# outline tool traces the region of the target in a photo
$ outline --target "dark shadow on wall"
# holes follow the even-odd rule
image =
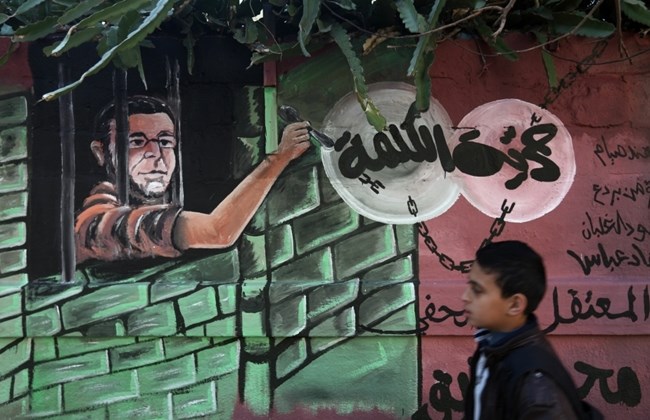
[[[141,48],[142,58],[147,88],[143,84],[136,68],[128,71],[128,95],[140,94],[167,98],[169,93],[168,62],[172,66],[178,63],[181,112],[181,149],[184,208],[194,211],[209,212],[234,188],[232,161],[232,148],[236,135],[235,128],[237,120],[235,101],[239,100],[245,86],[262,86],[262,70],[260,66],[248,68],[250,61],[250,51],[230,38],[214,37],[203,37],[196,45],[194,69],[190,75],[187,68],[187,53],[180,39],[168,37],[152,38],[154,48]],[[41,49],[50,43],[40,42],[31,44],[29,57],[34,79],[34,103],[31,109],[30,176],[28,223],[28,273],[31,280],[60,273],[61,265],[60,237],[61,149],[58,101],[35,103],[45,93],[58,88],[58,62],[64,62],[70,73],[70,80],[75,80],[97,61],[97,52],[89,45],[74,49],[59,59],[45,57]],[[75,191],[75,210],[79,208],[92,187],[106,177],[104,171],[98,167],[90,151],[95,114],[107,103],[113,100],[113,67],[90,77],[72,93],[74,106],[76,170]],[[154,265],[159,261],[143,261],[135,264]]]

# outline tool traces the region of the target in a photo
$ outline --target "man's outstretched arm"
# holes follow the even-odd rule
[[[245,228],[282,172],[290,162],[303,154],[310,146],[306,121],[288,125],[283,132],[281,141],[276,153],[268,156],[209,214],[185,211],[180,213],[174,227],[173,233],[175,246],[182,251],[193,248],[224,248],[233,245]]]

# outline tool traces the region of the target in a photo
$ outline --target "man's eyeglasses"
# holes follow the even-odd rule
[[[177,141],[173,135],[169,134],[162,134],[155,138],[149,139],[145,135],[140,133],[136,133],[129,136],[129,149],[140,149],[145,147],[151,142],[156,142],[161,149],[172,149],[176,147]]]

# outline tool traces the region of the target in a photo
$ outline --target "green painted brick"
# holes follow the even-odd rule
[[[359,279],[353,279],[345,282],[330,284],[326,284],[315,289],[308,294],[308,317],[310,320],[318,317],[324,314],[341,308],[354,302],[358,296],[359,288]]]
[[[196,354],[197,362],[197,381],[214,378],[234,371],[239,368],[240,354],[240,345],[238,340],[230,343],[211,347],[201,351]]]
[[[237,298],[239,289],[239,285],[234,283],[230,283],[217,286],[218,298],[218,302],[221,313],[227,315],[236,313],[237,308]]]
[[[332,261],[332,254],[329,248],[325,248],[313,252],[280,267],[272,271],[272,281],[308,281],[313,280],[321,283],[334,280]]]
[[[24,396],[0,407],[2,414],[3,418],[8,419],[23,419],[29,410],[29,396]]]
[[[348,308],[343,311],[335,315],[328,317],[309,331],[309,337],[350,337],[355,335],[356,327],[356,316],[353,308]]]
[[[333,251],[336,271],[338,278],[344,278],[356,274],[361,271],[383,261],[387,260],[395,255],[395,240],[391,226],[387,225],[382,225],[371,230],[354,236],[336,244]]]
[[[234,410],[239,401],[239,379],[238,370],[221,377],[217,380],[217,413],[215,418],[220,419],[234,419]]]
[[[23,328],[24,316],[19,316],[17,317],[0,321],[0,337],[20,337],[24,336]]]
[[[300,295],[284,302],[280,305],[275,305],[270,309],[271,327],[271,332],[273,337],[288,337],[296,335],[305,330],[307,322],[307,301],[306,296]]]
[[[374,326],[373,329],[380,330],[382,335],[383,336],[392,332],[399,334],[403,331],[412,331],[416,329],[418,325],[416,308],[415,303],[412,303],[399,309],[392,315]]]
[[[290,224],[284,224],[269,230],[267,236],[266,251],[271,267],[275,267],[291,259],[294,254],[294,240],[292,234],[292,230]]]
[[[195,289],[200,284],[198,281],[188,280],[179,281],[159,280],[154,283],[151,287],[150,293],[151,295],[151,302],[154,303],[187,293]]]
[[[362,293],[367,294],[377,289],[413,279],[415,275],[411,254],[405,257],[382,265],[369,271],[361,277]]]
[[[61,283],[60,276],[56,276],[47,279],[29,283],[24,289],[26,309],[31,312],[43,308],[49,307],[61,301],[82,293],[84,290],[84,285],[82,282],[68,283],[65,284]]]
[[[0,297],[0,320],[4,319],[20,314],[22,311],[22,293],[16,293],[7,295]]]
[[[127,330],[129,335],[134,336],[163,336],[172,335],[177,332],[177,321],[173,303],[169,302],[164,302],[137,311],[129,315],[127,322]]]
[[[37,416],[53,415],[61,413],[63,408],[62,406],[63,402],[63,389],[61,385],[56,386],[39,391],[37,391],[31,394],[31,407],[30,414]],[[78,399],[83,397],[77,396]]]
[[[299,338],[279,355],[276,362],[276,376],[280,379],[292,372],[304,362],[307,358],[307,346],[305,338]]]
[[[23,273],[19,273],[0,278],[0,296],[6,295],[15,292],[22,290],[24,286],[28,284],[29,280],[27,274]]]
[[[208,382],[190,388],[178,393],[174,393],[172,397],[174,418],[182,419],[185,418],[194,418],[200,416],[207,416],[216,412],[217,408],[216,389],[215,382]]]
[[[416,250],[417,246],[417,229],[415,229],[413,225],[409,224],[404,225],[395,225],[395,232],[397,243],[397,248],[400,253],[405,253],[410,252]]]
[[[26,266],[26,250],[22,249],[13,250],[0,253],[0,274],[5,274],[13,272],[24,269]],[[0,283],[4,282],[0,278]]]
[[[58,352],[60,357],[64,357],[86,353],[94,352],[120,346],[130,345],[136,341],[135,337],[88,337],[72,335],[68,335],[56,338]]]
[[[19,246],[24,244],[26,240],[26,226],[24,222],[18,222],[16,223],[0,224],[0,249],[4,249]]]
[[[320,189],[324,204],[325,203],[329,203],[343,200],[341,198],[331,184],[329,179],[324,172],[324,169],[321,168],[319,172]]]
[[[0,380],[0,404],[3,404],[7,402],[11,397],[11,392],[12,388],[11,386],[13,378],[8,376],[5,380]]]
[[[86,330],[85,337],[118,337],[126,335],[126,331],[124,323],[121,319],[115,319],[104,322],[102,322],[93,325]]]
[[[28,110],[26,97],[22,96],[16,96],[16,97],[5,99],[0,101],[0,125],[13,125],[21,123],[25,121],[28,114]]]
[[[353,231],[359,227],[359,216],[345,203],[340,203],[314,213],[312,213],[294,220],[293,224],[296,247],[297,254],[303,254],[311,250],[329,243]]]
[[[213,337],[223,337],[228,338],[236,336],[236,316],[229,316],[222,319],[216,320],[206,325],[206,336]]]
[[[265,200],[254,214],[249,223],[245,228],[245,232],[251,234],[262,234],[267,228],[267,224],[266,220],[268,204],[267,206],[267,200]]]
[[[240,252],[240,262],[242,275],[246,277],[254,276],[263,272],[266,270],[265,236],[263,235],[256,236],[244,234],[241,239],[239,248]]]
[[[138,377],[140,380],[140,388],[142,393],[153,393],[175,389],[194,384],[196,381],[196,374],[193,355],[189,355],[178,359],[144,367],[138,368]]]
[[[113,372],[125,369],[129,369],[158,362],[164,360],[164,350],[161,338],[148,341],[140,342],[126,346],[109,349],[109,355],[111,364],[111,368]]]
[[[197,325],[197,326],[190,328],[186,329],[184,333],[185,336],[190,337],[201,337],[206,336],[205,329],[205,325]]]
[[[304,214],[317,207],[320,203],[320,198],[318,192],[318,185],[315,166],[307,169],[302,169],[285,173],[276,183],[269,194],[268,199],[268,218],[271,226],[278,225],[288,220],[293,219],[300,215]]]
[[[108,373],[109,369],[108,355],[106,351],[101,351],[90,353],[79,356],[64,358],[36,364],[33,369],[33,389],[39,389],[51,385],[72,381],[88,377],[100,375]]]
[[[32,337],[45,336],[51,336],[61,331],[61,324],[59,308],[55,306],[30,315],[26,316],[26,327],[27,335]]]
[[[67,411],[82,409],[96,405],[112,403],[138,396],[139,392],[138,378],[135,371],[125,371],[121,372],[84,379],[64,384],[64,409]]]
[[[29,391],[29,369],[23,369],[14,375],[13,390],[13,398],[16,398],[25,394]]]
[[[359,316],[360,325],[371,326],[380,319],[415,301],[415,287],[413,283],[403,283],[384,288],[371,295],[360,304],[358,312]]]
[[[48,420],[106,420],[107,413],[106,411],[106,407],[102,407],[91,410],[84,410],[80,412],[74,413],[67,413],[60,415],[49,417],[48,416]]]
[[[204,348],[210,346],[210,341],[208,338],[198,337],[188,337],[176,336],[174,337],[167,337],[163,338],[163,342],[165,353],[165,357],[168,359],[173,359],[196,351]]]
[[[14,127],[0,131],[0,163],[27,158],[27,129],[23,125],[18,127]]]
[[[4,164],[0,165],[0,179],[3,181],[0,184],[0,193],[22,191],[26,189],[28,184],[27,165],[23,163],[12,164]]]
[[[316,355],[329,349],[347,339],[350,337],[340,336],[318,336],[309,339],[309,343],[310,353]]]
[[[48,337],[38,337],[33,339],[34,347],[34,362],[39,362],[54,359],[57,357],[56,350],[56,342],[54,338]]]
[[[193,293],[185,297],[178,299],[178,305],[186,327],[215,318],[218,314],[215,289],[208,286]]]
[[[171,409],[172,403],[171,398],[171,393],[165,393],[163,394],[145,395],[133,400],[123,401],[115,403],[111,403],[108,407],[108,418],[118,420],[129,419],[133,418],[140,419],[171,419]]]
[[[245,137],[238,136],[236,142],[234,142],[233,163],[233,177],[236,179],[241,179],[251,171],[255,165],[259,163],[261,159],[261,152],[260,147],[263,143],[263,136]]]
[[[269,286],[269,300],[272,305],[280,303],[287,299],[293,298],[294,296],[299,295],[306,294],[318,287],[324,284],[333,284],[322,281],[314,280],[308,281],[293,281],[289,282],[277,281],[272,282]]]
[[[256,415],[261,416],[267,416],[270,411],[271,400],[270,369],[268,363],[259,363],[247,362],[245,366],[244,394],[243,399],[244,404]]]
[[[108,318],[117,316],[145,307],[148,303],[148,284],[123,284],[125,285],[106,286],[98,289],[98,290],[69,301],[62,305],[62,314],[64,327],[68,329],[88,324]]]
[[[251,313],[247,312],[242,312],[241,317],[241,332],[242,336],[247,337],[263,337],[267,335],[266,333],[265,320],[264,312],[255,312]]]
[[[25,217],[27,212],[27,206],[28,196],[27,192],[17,192],[13,193],[3,194],[0,198],[0,221],[8,220],[16,218]],[[4,271],[0,268],[0,272]]]
[[[161,274],[158,278],[159,281],[169,281],[173,283],[177,283],[187,281],[191,282],[195,281],[213,283],[223,283],[235,281],[239,278],[239,257],[236,249],[223,251],[208,257],[187,262],[181,266]]]

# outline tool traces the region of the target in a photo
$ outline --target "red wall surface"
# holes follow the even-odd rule
[[[507,223],[499,239],[519,239],[527,242],[544,256],[549,278],[547,294],[538,311],[542,327],[549,327],[551,340],[579,387],[588,390],[587,400],[602,410],[607,418],[642,418],[650,413],[648,356],[650,303],[648,296],[650,273],[650,125],[647,106],[650,93],[650,40],[629,36],[624,42],[631,54],[640,53],[629,60],[621,59],[616,42],[611,42],[585,73],[576,73],[576,62],[591,55],[598,41],[583,39],[562,42],[552,51],[559,79],[567,85],[547,108],[564,123],[572,138],[576,170],[572,185],[558,206],[543,216],[523,223]],[[461,273],[446,270],[420,237],[420,314],[426,329],[422,342],[423,403],[430,403],[429,411],[434,419],[452,413],[453,399],[461,400],[457,379],[474,347],[469,326],[457,327],[453,321],[463,323],[461,296],[465,279]],[[472,41],[451,41],[440,45],[431,71],[433,96],[441,102],[456,125],[476,107],[496,100],[514,98],[541,105],[550,90],[539,50],[523,53],[516,62],[488,55],[482,57]],[[440,252],[457,261],[473,259],[473,252],[489,234],[494,219],[480,212],[462,196],[445,214],[425,223]],[[523,36],[510,39],[512,48],[525,49],[531,45]],[[544,201],[546,192],[529,191],[522,200]],[[456,312],[455,318],[443,305]]]

